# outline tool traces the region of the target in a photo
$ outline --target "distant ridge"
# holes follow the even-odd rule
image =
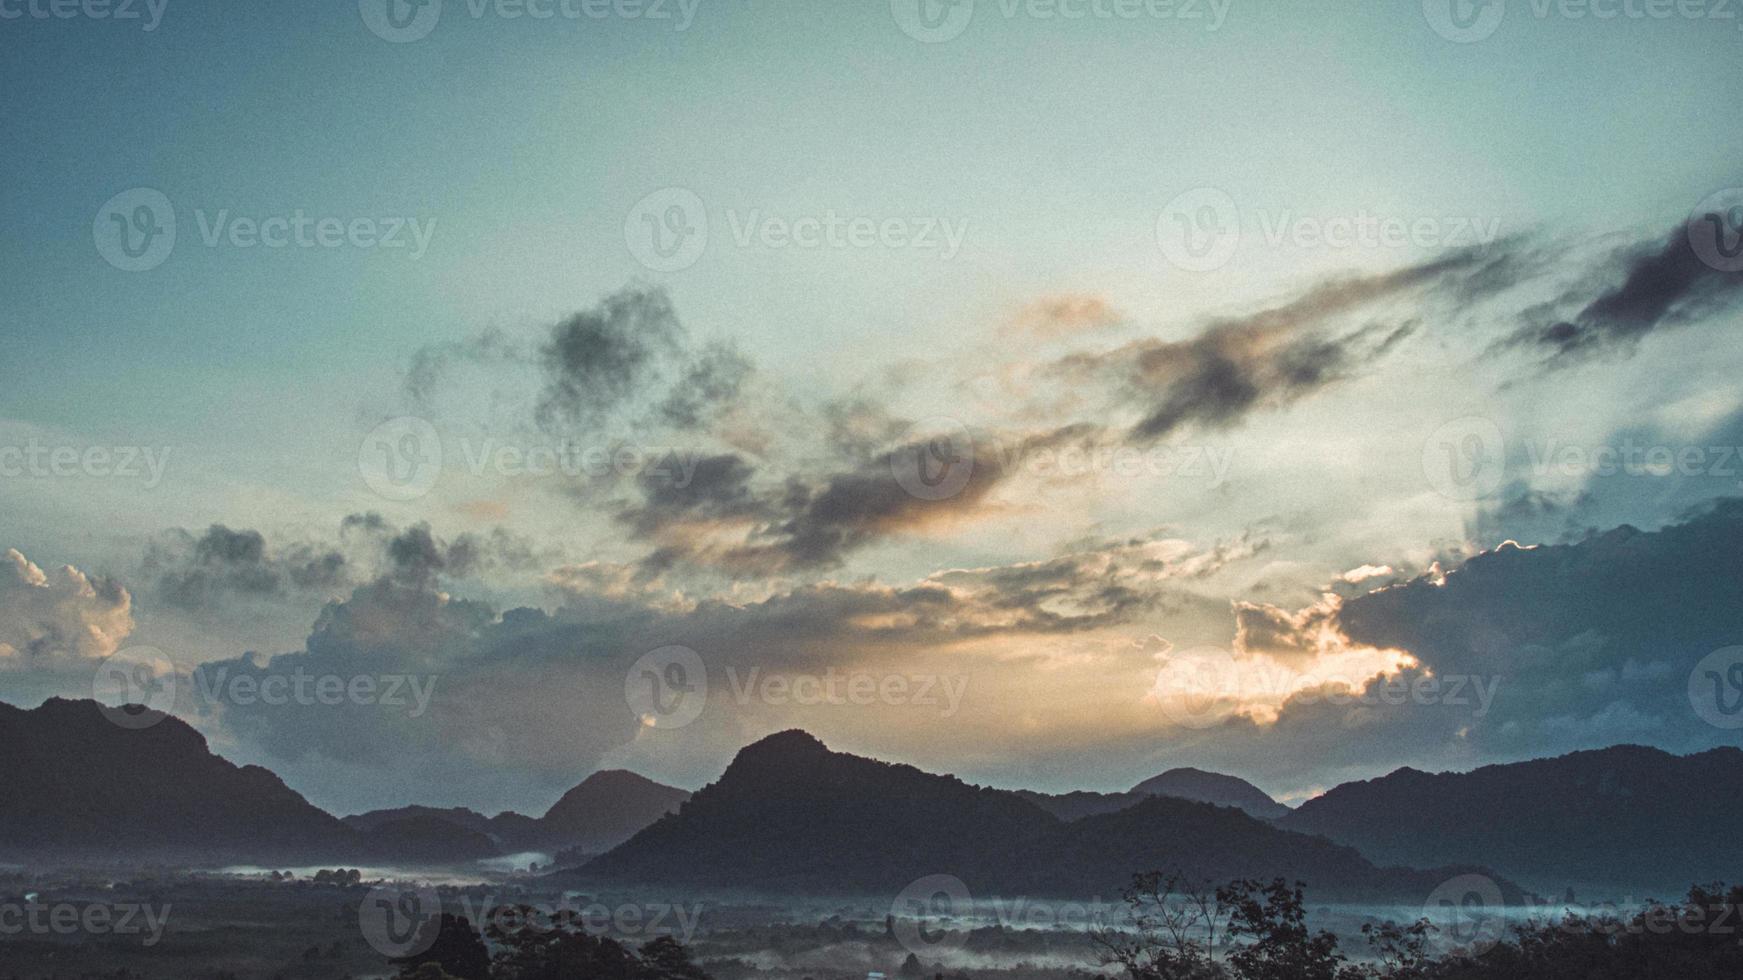
[[[1253,785],[1237,777],[1190,768],[1175,768],[1144,781],[1125,793],[1103,793],[1077,791],[1061,794],[1047,794],[1025,790],[1015,791],[1022,797],[1063,820],[1075,820],[1084,817],[1117,812],[1138,804],[1150,796],[1160,796],[1235,808],[1259,819],[1274,820],[1291,812],[1290,808],[1276,801]]]
[[[1405,767],[1379,779],[1341,785],[1303,804],[1278,824],[1289,829],[1319,834],[1356,847],[1373,860],[1421,865],[1463,862],[1480,853],[1483,863],[1549,894],[1571,886],[1610,885],[1679,895],[1694,883],[1743,877],[1743,750],[1728,747],[1680,757],[1645,746],[1619,746],[1553,758],[1479,768],[1471,772],[1431,774]]]
[[[559,799],[543,817],[535,818],[508,810],[490,818],[468,808],[440,808],[412,806],[366,812],[344,818],[346,823],[360,830],[400,826],[409,819],[445,823],[454,829],[481,836],[493,844],[490,853],[541,850],[593,855],[611,848],[688,799],[689,792],[659,783],[625,770],[607,770],[593,773]]]
[[[1173,768],[1132,787],[1132,794],[1165,796],[1238,808],[1259,819],[1274,820],[1290,814],[1290,808],[1278,802],[1249,782],[1234,776],[1191,768]]]

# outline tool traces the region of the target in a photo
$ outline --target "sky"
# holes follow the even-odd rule
[[[1743,738],[1742,451],[1743,136],[1730,109],[1743,85],[1743,17],[1711,2],[1263,4],[1233,0],[906,0],[781,4],[752,0],[373,0],[325,5],[0,0],[0,218],[0,699],[32,707],[48,696],[158,699],[235,762],[265,764],[317,804],[343,812],[415,802],[539,812],[595,768],[622,767],[694,789],[758,736],[801,726],[838,748],[1013,788],[1122,790],[1173,765],[1232,771],[1288,801],[1404,766],[1449,770],[1636,741],[1685,753]]]

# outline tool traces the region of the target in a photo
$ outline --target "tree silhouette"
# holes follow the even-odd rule
[[[458,980],[491,980],[491,965],[488,949],[468,919],[443,912],[440,918],[426,921],[421,928],[418,945],[423,946],[430,930],[435,930],[435,937],[422,952],[392,959],[392,963],[401,966],[401,979],[417,976],[417,970],[431,963]]]

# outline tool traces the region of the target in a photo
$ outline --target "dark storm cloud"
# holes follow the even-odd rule
[[[1443,585],[1428,577],[1350,600],[1339,614],[1340,627],[1356,642],[1407,649],[1439,671],[1486,671],[1528,676],[1562,650],[1591,641],[1589,670],[1615,670],[1628,661],[1675,664],[1686,681],[1687,669],[1712,650],[1738,642],[1743,633],[1743,602],[1737,601],[1743,581],[1743,499],[1725,499],[1682,522],[1651,533],[1625,525],[1572,543],[1531,548],[1505,547],[1475,557],[1445,576]]]
[[[1264,783],[1302,787],[1303,773],[1313,773],[1320,785],[1375,776],[1406,764],[1427,769],[1465,769],[1502,759],[1538,757],[1623,743],[1647,743],[1678,753],[1735,743],[1735,733],[1707,724],[1689,702],[1690,679],[1704,656],[1743,642],[1743,498],[1710,505],[1657,532],[1623,526],[1570,543],[1528,549],[1510,546],[1474,556],[1444,573],[1427,574],[1398,585],[1293,611],[1252,605],[1236,612],[1249,652],[1301,666],[1322,636],[1333,635],[1349,644],[1407,651],[1422,663],[1404,668],[1393,681],[1375,680],[1365,696],[1352,698],[1340,682],[1301,691],[1286,702],[1273,724],[1235,716],[1204,729],[1175,729],[1166,744],[1169,764],[1192,764],[1240,773]],[[1105,751],[1137,754],[1143,747],[1114,740]]]
[[[1499,281],[1494,258],[1479,250],[1470,250],[1384,274],[1342,277],[1323,282],[1291,301],[1241,317],[1212,321],[1196,336],[1180,341],[1145,339],[1106,352],[1073,354],[1055,363],[1052,372],[1069,380],[1112,383],[1118,401],[1141,412],[1129,435],[1139,444],[1157,441],[1188,425],[1221,430],[1240,424],[1253,410],[1281,407],[1349,377],[1385,355],[1416,328],[1415,322],[1333,329],[1332,322],[1389,299],[1425,289],[1469,290],[1476,276]]]
[[[1351,645],[1403,650],[1421,661],[1398,679],[1403,691],[1417,684],[1438,684],[1439,697],[1350,703],[1310,690],[1290,701],[1272,727],[1236,720],[1206,733],[1219,758],[1250,766],[1359,765],[1375,769],[1433,759],[1443,766],[1518,755],[1540,755],[1644,740],[1678,752],[1724,744],[1726,734],[1696,715],[1688,696],[1691,675],[1704,656],[1743,642],[1743,499],[1720,500],[1657,532],[1623,526],[1566,544],[1524,548],[1510,545],[1477,555],[1449,571],[1291,613],[1268,607],[1246,606],[1237,613],[1246,642],[1267,655],[1305,654],[1328,629]],[[1494,691],[1486,709],[1476,698],[1481,687]],[[1446,697],[1453,683],[1461,685],[1462,697]]]
[[[1554,302],[1527,315],[1533,322],[1518,330],[1500,346],[1542,352],[1551,367],[1565,366],[1593,356],[1629,354],[1651,332],[1695,321],[1734,300],[1743,282],[1743,274],[1721,271],[1701,259],[1690,245],[1688,227],[1681,223],[1664,236],[1626,249]],[[1578,311],[1564,318],[1552,312],[1572,308]]]

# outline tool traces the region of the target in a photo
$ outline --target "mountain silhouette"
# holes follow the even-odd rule
[[[176,717],[164,716],[148,727],[130,728],[114,723],[96,701],[52,699],[29,711],[0,702],[0,816],[0,853],[13,860],[78,859],[96,857],[173,861],[203,864],[238,862],[298,863],[360,859],[368,847],[361,834],[288,788],[274,773],[257,766],[239,767],[211,753],[204,737]]]
[[[488,858],[500,854],[501,848],[494,838],[484,833],[461,826],[444,817],[430,814],[418,814],[395,819],[380,820],[362,834],[365,847],[374,854],[405,862],[442,864]]]
[[[361,831],[370,831],[382,826],[409,820],[437,820],[467,830],[490,836],[495,829],[495,819],[465,807],[440,808],[418,805],[410,805],[396,808],[376,810],[341,818],[349,825]]]
[[[538,821],[543,830],[568,846],[601,853],[621,843],[661,817],[675,810],[692,795],[684,790],[662,784],[625,770],[605,770],[590,775],[556,802]]]
[[[1059,823],[1057,819],[1012,793],[971,786],[953,777],[932,775],[911,767],[831,752],[816,738],[797,730],[772,735],[741,750],[719,779],[695,794],[677,812],[654,823],[622,845],[571,873],[580,877],[803,891],[896,891],[920,875],[945,871],[969,878],[991,873]]]
[[[1132,787],[1132,794],[1163,796],[1234,807],[1262,820],[1274,820],[1291,813],[1290,808],[1278,802],[1249,782],[1234,776],[1191,768],[1173,768]]]
[[[1725,748],[1680,757],[1644,746],[1621,746],[1547,759],[1484,767],[1471,772],[1431,774],[1405,767],[1379,779],[1341,785],[1304,804],[1278,822],[1284,828],[1319,834],[1356,847],[1372,860],[1420,866],[1479,861],[1544,893],[1558,893],[1567,886],[1617,886],[1680,893],[1692,883],[1743,875],[1743,749]]]
[[[1022,797],[1061,819],[1068,820],[1116,812],[1132,807],[1150,796],[1160,796],[1237,808],[1259,819],[1272,820],[1291,812],[1289,808],[1277,802],[1253,785],[1237,777],[1190,768],[1175,768],[1144,781],[1125,793],[1104,793],[1077,791],[1061,794],[1048,794],[1025,790],[1015,791]]]
[[[626,772],[598,773],[567,793],[544,819],[508,812],[490,818],[469,809],[408,806],[340,819],[311,804],[264,767],[235,765],[211,752],[205,738],[182,720],[135,707],[117,710],[92,701],[54,698],[31,710],[0,703],[0,859],[32,863],[124,860],[206,866],[235,863],[273,865],[390,862],[449,866],[518,850],[560,848],[582,843],[604,850],[679,803],[688,794]]]
[[[444,822],[454,828],[482,835],[493,843],[493,853],[501,854],[521,851],[558,848],[566,845],[561,839],[547,832],[538,819],[509,810],[490,817],[469,808],[459,807],[440,808],[421,805],[409,805],[400,807],[375,810],[344,817],[346,823],[360,830],[369,831],[381,826],[411,820]]]
[[[1353,898],[1408,897],[1417,902],[1459,869],[1428,871],[1377,868],[1353,849],[1280,829],[1232,808],[1169,798],[1146,797],[1120,811],[1066,821],[1014,792],[977,787],[950,776],[840,753],[800,730],[770,736],[741,750],[719,779],[619,847],[561,877],[578,881],[626,882],[825,893],[867,892],[893,894],[923,876],[945,874],[961,878],[975,894],[1114,895],[1138,869],[1161,868],[1219,880],[1240,875],[1300,877],[1323,895]]]
[[[1128,793],[1104,793],[1088,791],[1076,791],[1060,794],[1049,794],[1027,790],[1014,790],[1015,794],[1062,820],[1070,821],[1092,816],[1116,812],[1132,807],[1146,798],[1144,794]]]
[[[445,825],[452,839],[471,853],[478,843],[467,835],[475,835],[492,844],[489,854],[545,850],[592,856],[619,844],[687,799],[690,793],[623,770],[596,771],[566,793],[539,819],[508,810],[491,818],[468,808],[438,808],[416,805],[368,812],[343,818],[347,824],[363,832],[395,827],[402,834],[414,826],[426,834],[438,833],[436,825]]]

